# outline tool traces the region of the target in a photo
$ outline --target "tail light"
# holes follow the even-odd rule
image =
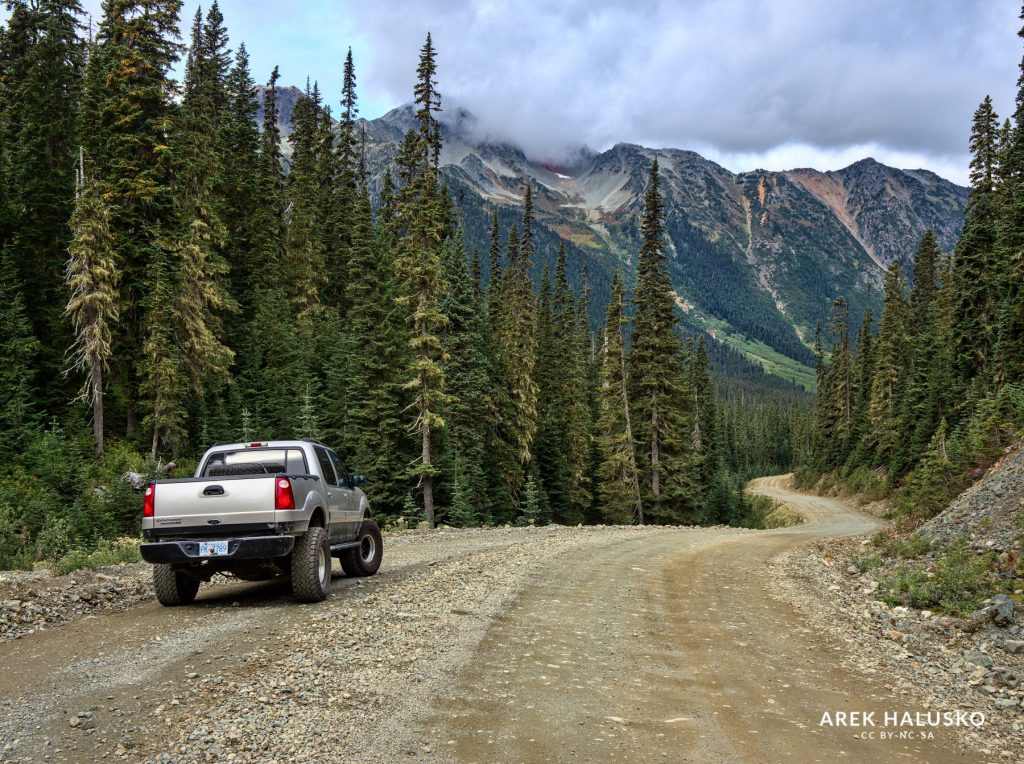
[[[143,518],[153,518],[155,514],[155,484],[148,484],[144,492],[143,513]]]
[[[289,478],[277,478],[275,482],[275,510],[292,510],[296,509],[295,500],[291,482]]]

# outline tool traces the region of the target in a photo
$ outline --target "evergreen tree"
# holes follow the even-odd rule
[[[597,424],[597,438],[601,460],[597,470],[597,482],[602,516],[609,523],[645,523],[629,401],[625,346],[625,328],[626,321],[622,280],[618,270],[614,275],[601,352],[601,378],[599,418]]]
[[[506,408],[503,414],[503,438],[515,453],[518,466],[509,463],[505,470],[513,503],[518,504],[525,470],[532,457],[532,447],[537,425],[537,387],[534,375],[536,363],[536,309],[530,274],[530,266],[534,255],[532,227],[533,219],[532,190],[528,183],[524,197],[522,243],[516,226],[509,232],[506,258],[507,266],[503,273],[500,289],[500,312],[494,329],[501,374],[506,385],[504,400]]]
[[[95,453],[99,455],[104,449],[104,373],[108,370],[112,349],[113,327],[119,319],[118,290],[120,277],[109,224],[110,214],[106,204],[94,185],[87,183],[81,190],[71,222],[74,235],[68,249],[69,256],[65,278],[70,297],[65,311],[73,326],[75,339],[70,351],[73,370],[86,372],[81,396],[89,401],[92,409]]]
[[[342,353],[345,363],[328,372],[327,381],[331,401],[341,401],[344,408],[335,409],[329,405],[335,429],[332,433],[344,447],[351,466],[365,476],[374,493],[374,510],[386,516],[399,516],[408,493],[405,471],[411,456],[402,417],[407,404],[402,387],[408,341],[402,309],[396,304],[392,246],[384,221],[374,227],[369,193],[362,189],[353,217],[352,244],[345,281],[345,302],[361,308],[351,312],[345,323],[346,344]]]
[[[564,245],[560,244],[555,276],[555,314],[558,345],[564,349],[565,357],[561,365],[562,391],[564,410],[560,444],[566,468],[565,476],[567,508],[555,514],[566,524],[582,522],[593,502],[591,469],[592,439],[594,417],[591,401],[590,346],[586,312],[588,306],[581,300],[582,306],[576,302],[568,283],[567,261]]]
[[[221,202],[215,183],[221,172],[222,149],[219,128],[226,102],[226,40],[218,7],[213,5],[204,26],[199,10],[195,16],[185,78],[182,104],[174,119],[173,152],[173,189],[176,220],[168,223],[170,256],[167,275],[174,298],[170,314],[164,315],[164,307],[160,307],[161,320],[170,321],[174,328],[173,340],[179,347],[180,374],[191,392],[201,399],[211,382],[225,382],[234,353],[226,344],[222,318],[236,307],[229,293],[227,262],[222,253],[225,245],[226,231],[220,216]]]
[[[997,311],[997,336],[994,357],[994,382],[999,386],[1024,379],[1024,60],[1022,58],[1012,128],[1006,130],[999,151],[999,177],[998,200],[999,210],[994,251],[994,269],[1001,274]],[[1017,33],[1024,38],[1024,26]]]
[[[258,105],[256,94],[257,89],[249,70],[249,58],[245,46],[240,44],[225,82],[227,99],[220,123],[220,144],[224,153],[218,185],[219,195],[222,202],[221,215],[225,228],[225,256],[232,266],[229,274],[231,295],[240,308],[239,315],[244,318],[249,312],[253,292],[257,284],[256,275],[261,269],[254,252],[255,221],[260,200],[256,183],[261,168],[260,157],[260,133],[256,120]],[[232,321],[233,335],[237,335],[242,319]]]
[[[635,416],[635,435],[642,448],[638,456],[647,515],[658,522],[679,522],[691,516],[694,508],[688,461],[688,431],[683,415],[682,392],[679,363],[681,346],[676,332],[675,297],[670,280],[664,242],[664,203],[661,197],[658,164],[656,158],[652,163],[641,224],[641,245],[637,266],[637,282],[634,297],[635,313],[630,357],[631,408]]]
[[[963,229],[954,254],[954,277],[956,284],[956,298],[953,321],[953,339],[955,346],[958,387],[962,390],[988,366],[996,325],[996,303],[998,295],[998,274],[993,271],[993,258],[996,235],[996,204],[994,196],[998,169],[999,120],[993,109],[991,98],[987,96],[974,114],[970,145],[973,156],[971,163],[971,188]]]
[[[7,464],[17,464],[38,422],[38,413],[35,407],[33,384],[40,342],[32,334],[19,281],[8,251],[4,249],[0,253],[0,351],[5,362],[0,366],[0,453]]]
[[[888,464],[892,459],[900,437],[896,424],[899,408],[899,398],[906,365],[908,308],[905,302],[903,282],[898,261],[894,260],[886,273],[884,289],[883,305],[877,338],[874,343],[874,368],[868,412],[869,426],[869,445],[874,448],[876,464]]]
[[[694,474],[698,493],[701,499],[704,520],[710,522],[725,522],[727,507],[721,505],[721,497],[714,489],[718,480],[721,467],[717,409],[710,371],[710,362],[707,352],[705,338],[701,334],[688,365],[688,378],[687,390],[692,402],[691,425],[692,437],[691,443],[695,461]]]
[[[311,91],[307,83],[306,93],[296,104],[292,113],[292,132],[289,138],[292,148],[291,164],[287,182],[288,221],[286,237],[286,258],[280,277],[288,286],[290,299],[299,320],[308,323],[320,309],[321,292],[327,281],[325,260],[324,195],[330,193],[329,180],[322,177],[320,122],[322,106],[316,85]]]
[[[856,355],[854,362],[855,384],[852,428],[851,433],[851,459],[856,463],[863,463],[866,458],[865,446],[869,437],[869,417],[870,399],[874,374],[874,361],[873,310],[871,306],[870,292],[857,336]]]
[[[32,309],[28,318],[39,341],[37,398],[49,408],[62,406],[69,391],[56,383],[63,364],[63,350],[72,339],[61,317],[66,300],[62,279],[66,248],[71,236],[68,222],[74,206],[74,167],[78,152],[81,95],[86,48],[80,36],[82,11],[78,0],[49,0],[45,2],[13,0],[5,4],[9,15],[0,50],[3,83],[0,89],[0,143],[8,171],[4,176],[10,207],[10,254],[27,294],[32,295]]]
[[[904,392],[900,401],[900,418],[896,425],[902,435],[891,462],[894,475],[900,475],[922,456],[944,412],[944,402],[950,380],[945,370],[945,325],[941,301],[939,276],[941,253],[934,235],[929,230],[922,238],[914,259],[914,280],[910,296],[910,309],[914,319],[908,332],[911,351]]]
[[[850,345],[850,328],[848,303],[841,296],[834,299],[828,329],[833,341],[828,371],[825,383],[825,454],[828,464],[836,466],[844,462],[851,446],[854,412],[854,377],[853,360]]]
[[[451,398],[445,410],[447,462],[450,466],[452,489],[452,510],[457,516],[459,525],[477,525],[491,517],[490,491],[486,473],[486,453],[489,424],[482,412],[486,411],[489,382],[483,307],[478,300],[467,266],[461,228],[445,248],[445,272],[449,288],[442,299],[441,310],[450,320],[443,341],[445,387]]]
[[[400,191],[399,214],[405,233],[399,243],[395,267],[400,280],[399,302],[408,312],[413,358],[409,368],[413,378],[406,385],[414,393],[412,430],[420,440],[420,456],[410,473],[419,480],[426,522],[433,528],[435,520],[433,480],[437,470],[433,462],[433,432],[445,425],[439,412],[446,402],[440,338],[437,334],[447,325],[447,317],[441,312],[439,300],[445,288],[441,249],[442,236],[445,224],[442,195],[438,183],[438,162],[440,150],[440,131],[434,113],[440,109],[440,99],[434,80],[436,69],[435,53],[429,33],[421,52],[415,96],[418,131],[407,134],[400,162],[400,171],[404,184]]]
[[[155,346],[142,327],[157,327],[158,317],[146,315],[146,304],[157,307],[154,294],[163,290],[173,293],[165,251],[165,228],[173,226],[174,210],[170,181],[171,155],[166,144],[174,110],[174,86],[168,76],[182,49],[177,42],[180,0],[106,0],[98,33],[88,59],[82,110],[86,153],[95,164],[95,178],[111,209],[111,227],[121,272],[121,319],[114,340],[125,404],[126,430],[130,434],[135,426],[136,405],[140,394],[136,360],[146,354],[137,351],[144,346]]]

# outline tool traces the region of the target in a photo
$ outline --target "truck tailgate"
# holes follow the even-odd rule
[[[274,523],[275,519],[275,476],[268,475],[237,478],[199,478],[158,482],[155,487],[153,527],[157,529],[192,528],[199,527],[224,530],[226,526]]]

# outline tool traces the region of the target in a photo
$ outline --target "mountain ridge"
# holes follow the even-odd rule
[[[632,280],[639,237],[639,219],[651,161],[658,158],[666,207],[666,237],[671,272],[684,329],[708,334],[775,373],[807,386],[813,361],[811,350],[816,324],[825,322],[834,297],[845,295],[855,321],[868,302],[877,300],[885,268],[897,259],[909,275],[917,243],[926,230],[933,230],[943,250],[950,253],[961,231],[968,190],[924,169],[897,169],[867,157],[838,170],[822,171],[812,168],[734,172],[690,149],[647,147],[623,141],[602,152],[583,147],[559,161],[533,159],[515,144],[479,137],[475,117],[463,108],[440,114],[443,145],[440,161],[444,177],[457,194],[469,249],[487,250],[487,223],[495,206],[511,224],[528,181],[534,185],[537,227],[552,235],[539,237],[535,275],[552,262],[559,240],[565,240],[572,269],[582,275],[584,262],[596,283],[593,319],[598,322],[607,297],[603,292],[615,267],[623,270],[628,284]],[[397,152],[398,144],[415,119],[412,104],[404,104],[373,120],[359,119],[357,128],[365,133],[371,192],[376,193]],[[283,136],[289,133],[285,118],[303,92],[289,88],[278,90]]]

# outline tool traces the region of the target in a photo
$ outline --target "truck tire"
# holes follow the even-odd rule
[[[311,527],[296,541],[291,560],[291,587],[295,598],[301,602],[319,602],[326,598],[331,577],[332,561],[327,531],[318,527]]]
[[[356,539],[359,543],[359,546],[343,550],[340,556],[341,565],[345,573],[351,577],[364,577],[376,574],[381,564],[383,555],[383,547],[381,531],[375,521],[371,519],[363,521]]]
[[[185,573],[177,571],[171,564],[155,564],[154,569],[154,587],[158,601],[165,606],[175,606],[191,604],[195,600],[200,584],[200,580]]]

